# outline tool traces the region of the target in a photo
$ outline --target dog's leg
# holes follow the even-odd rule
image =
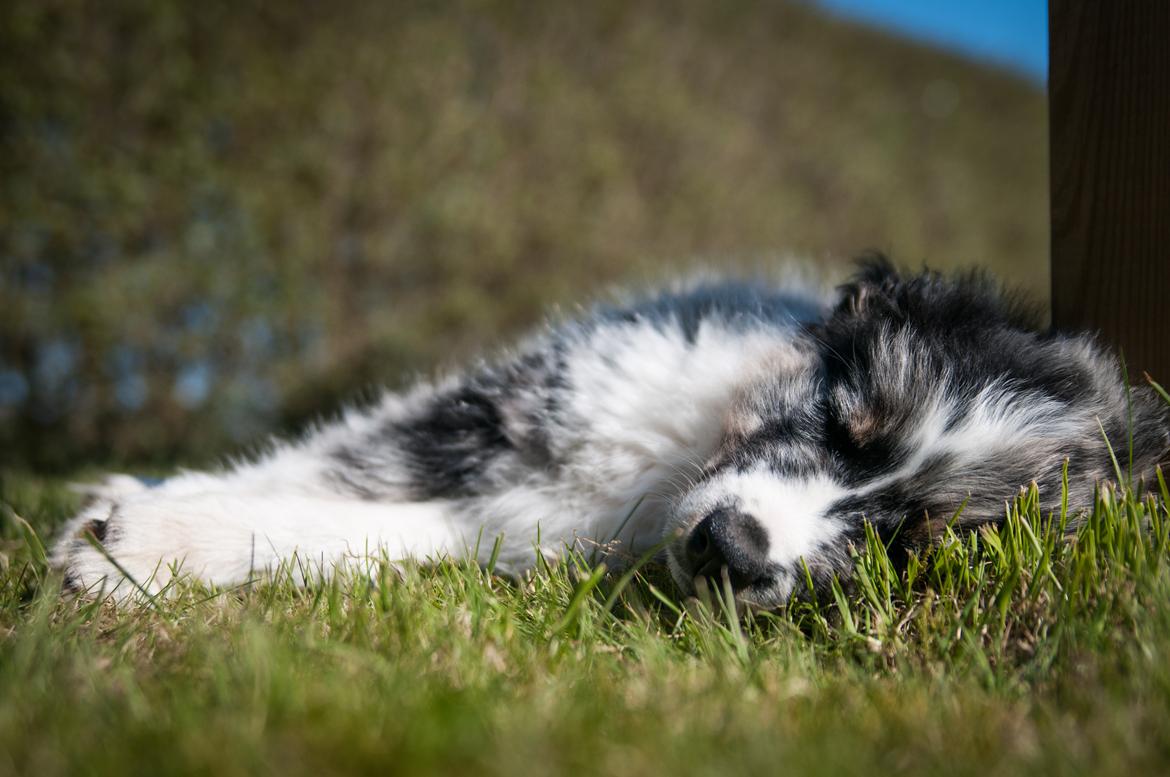
[[[67,524],[55,546],[52,559],[72,588],[91,591],[117,589],[119,597],[135,593],[139,587],[158,592],[174,577],[175,571],[208,583],[231,586],[285,564],[299,578],[302,571],[329,574],[339,567],[370,566],[382,557],[390,561],[464,555],[463,533],[455,530],[453,504],[442,497],[418,496],[393,438],[380,434],[412,414],[412,400],[388,394],[381,403],[361,412],[351,412],[298,441],[277,443],[265,455],[218,472],[184,472],[157,484],[126,476],[113,476],[98,485],[78,489],[94,500]],[[355,488],[345,479],[361,473],[379,488]],[[413,403],[426,407],[433,395],[423,390]]]
[[[96,502],[73,521],[56,549],[56,562],[65,568],[68,585],[80,590],[116,590],[118,596],[133,595],[140,586],[151,592],[161,590],[176,573],[221,586],[241,583],[283,565],[299,580],[307,573],[328,575],[340,568],[373,568],[382,558],[392,561],[465,555],[466,545],[449,521],[448,507],[444,502],[383,503],[291,493],[253,494],[211,489],[187,494],[162,487],[117,500]]]

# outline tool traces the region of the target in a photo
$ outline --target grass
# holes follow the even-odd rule
[[[1170,494],[1162,478],[1159,499],[1105,489],[1074,535],[1065,534],[1070,515],[1040,513],[1035,493],[1021,492],[1001,527],[972,534],[947,533],[936,548],[898,574],[874,539],[856,561],[856,586],[783,613],[728,620],[719,601],[675,603],[668,580],[652,566],[622,580],[600,575],[577,557],[516,583],[493,578],[474,566],[450,563],[298,588],[281,580],[218,594],[184,583],[156,603],[123,608],[60,598],[58,576],[45,570],[41,545],[73,507],[73,496],[60,482],[11,472],[4,474],[0,590],[0,773],[306,773],[373,770],[516,775],[585,771],[608,773],[806,773],[1091,774],[1163,772],[1170,754]]]

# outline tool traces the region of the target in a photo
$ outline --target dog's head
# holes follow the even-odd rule
[[[688,590],[697,576],[721,580],[724,568],[739,598],[764,608],[781,604],[810,577],[818,588],[850,570],[849,545],[862,539],[867,520],[898,553],[927,543],[944,522],[970,526],[1003,519],[1005,501],[1035,480],[1045,510],[1060,504],[1062,469],[1067,458],[1070,504],[1079,508],[1090,506],[1097,481],[1116,478],[1110,447],[1125,470],[1132,456],[1134,481],[1148,476],[1170,447],[1167,406],[1146,386],[1127,390],[1118,362],[1088,336],[1040,331],[1035,316],[980,275],[949,279],[932,272],[903,278],[885,260],[870,261],[846,287],[828,320],[807,330],[799,366],[746,388],[728,419],[723,444],[694,487],[677,503],[670,530],[677,536],[667,551],[678,583]]]

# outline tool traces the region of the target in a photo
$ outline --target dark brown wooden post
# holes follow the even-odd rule
[[[1059,328],[1092,328],[1121,350],[1136,380],[1144,370],[1165,386],[1170,385],[1170,0],[1049,0],[1050,57],[1049,94],[1051,198],[1051,280],[1053,324]]]

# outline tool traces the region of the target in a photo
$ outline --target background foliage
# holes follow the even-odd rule
[[[413,3],[126,0],[15,0],[0,7],[0,464],[68,468],[80,458],[103,463],[198,460],[243,446],[268,430],[287,428],[373,382],[395,383],[448,364],[537,320],[553,303],[573,304],[615,282],[644,281],[699,265],[765,270],[787,252],[834,264],[865,248],[885,248],[908,264],[985,264],[1043,295],[1047,283],[1046,136],[1043,92],[1029,83],[825,17],[810,7],[785,3],[623,2],[517,4],[501,0]]]

